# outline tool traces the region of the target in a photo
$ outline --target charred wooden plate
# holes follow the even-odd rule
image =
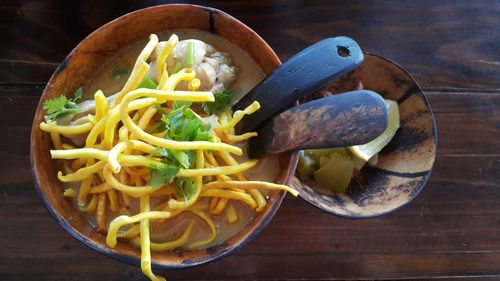
[[[400,113],[400,127],[392,140],[379,154],[378,162],[375,166],[365,165],[360,172],[356,173],[346,193],[335,193],[319,186],[311,181],[303,182],[296,176],[292,178],[291,183],[292,187],[299,191],[300,196],[313,205],[327,212],[347,218],[365,218],[379,216],[395,210],[405,205],[415,198],[424,187],[430,175],[436,155],[437,133],[435,122],[431,109],[423,91],[411,75],[403,68],[390,60],[376,55],[366,54],[365,59],[359,68],[331,84],[327,89],[333,93],[339,93],[355,89],[360,81],[365,88],[381,94],[384,98],[394,100],[398,102]]]

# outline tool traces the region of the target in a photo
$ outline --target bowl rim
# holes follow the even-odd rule
[[[299,195],[302,199],[311,205],[324,212],[344,219],[351,219],[358,220],[382,217],[400,209],[411,203],[422,191],[426,185],[434,167],[437,154],[438,136],[437,127],[434,114],[426,95],[419,83],[404,67],[392,60],[383,56],[363,51],[364,56],[371,56],[385,61],[393,65],[399,69],[410,78],[421,93],[425,104],[429,111],[432,121],[432,132],[435,150],[430,168],[426,173],[421,183],[418,188],[409,198],[406,202],[394,208],[379,213],[367,215],[352,215],[339,213],[319,207],[309,200]],[[296,171],[293,176],[297,180],[311,188],[298,177]]]
[[[103,247],[89,239],[82,233],[74,229],[66,219],[57,212],[49,202],[42,189],[37,172],[36,165],[36,155],[39,153],[34,149],[36,141],[33,137],[34,133],[38,128],[39,124],[36,124],[36,115],[33,121],[30,136],[30,157],[31,171],[35,188],[45,206],[51,215],[62,228],[74,238],[90,248],[103,255],[134,266],[139,266],[141,261],[139,257],[127,255],[121,253],[113,250],[106,246]],[[203,10],[209,13],[210,18],[215,13],[229,18],[245,30],[251,32],[255,38],[259,43],[270,51],[277,63],[281,64],[281,61],[274,51],[264,39],[248,26],[236,18],[221,10],[215,8],[192,4],[165,4],[147,7],[129,12],[110,21],[96,29],[89,34],[74,47],[58,66],[48,81],[40,97],[36,110],[36,112],[40,111],[42,98],[53,80],[58,74],[65,67],[67,62],[80,47],[103,29],[115,25],[119,21],[125,18],[130,17],[156,9],[167,9],[170,7],[179,7],[199,9]],[[213,254],[209,253],[200,258],[173,263],[166,264],[157,262],[152,260],[151,264],[154,269],[181,269],[199,265],[215,261],[231,254],[235,253],[252,241],[267,225],[274,216],[279,208],[286,194],[284,191],[280,191],[268,212],[253,230],[236,245]],[[285,179],[284,184],[288,184],[295,171],[298,157],[296,153],[291,153],[289,164],[285,167],[289,169],[284,174]]]

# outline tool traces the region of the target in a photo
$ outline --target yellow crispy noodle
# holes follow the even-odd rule
[[[127,240],[141,249],[141,269],[150,280],[166,280],[151,271],[151,251],[165,251],[179,249],[198,249],[210,246],[216,241],[218,231],[215,220],[223,218],[230,223],[236,223],[241,217],[236,206],[249,208],[257,212],[263,211],[267,203],[265,193],[272,191],[286,191],[296,196],[297,192],[288,186],[258,181],[248,181],[243,173],[256,165],[258,160],[237,161],[233,155],[242,155],[243,151],[237,144],[257,135],[255,131],[235,136],[234,128],[244,115],[251,114],[260,108],[259,102],[255,102],[245,109],[231,114],[227,112],[220,113],[209,131],[211,140],[180,141],[164,137],[170,127],[161,117],[173,111],[176,103],[192,103],[191,114],[200,119],[207,114],[192,111],[200,109],[203,102],[214,102],[214,94],[209,91],[198,91],[202,83],[193,69],[185,68],[173,73],[167,71],[167,59],[180,40],[173,34],[169,40],[160,44],[157,36],[153,34],[137,59],[129,77],[113,102],[109,102],[101,90],[94,93],[95,111],[77,124],[63,125],[53,121],[42,122],[39,127],[49,134],[55,149],[50,151],[51,157],[63,161],[65,169],[57,173],[58,179],[68,185],[64,191],[64,195],[75,200],[80,211],[95,218],[97,228],[100,232],[107,233],[106,241],[109,247],[114,248],[120,240]],[[160,187],[150,185],[153,171],[162,171],[170,167],[164,151],[171,153],[178,151],[191,155],[192,166],[178,166],[173,183],[166,180]],[[137,88],[148,72],[153,51],[157,56],[155,80],[159,83],[156,89]],[[177,225],[178,231],[170,241],[166,241],[158,229],[166,229],[182,218],[185,222]],[[178,190],[180,180],[190,183],[188,196]],[[83,146],[71,141],[74,136],[84,140]],[[202,235],[192,235],[201,229],[205,230]],[[162,46],[158,52],[157,46]]]

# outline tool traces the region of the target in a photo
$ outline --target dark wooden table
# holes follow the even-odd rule
[[[355,38],[364,50],[391,58],[406,67],[423,86],[435,114],[439,134],[437,158],[430,181],[419,197],[404,208],[380,218],[364,220],[349,220],[335,217],[317,210],[301,200],[288,197],[271,223],[253,242],[235,255],[213,263],[186,270],[159,271],[171,280],[242,279],[270,280],[279,279],[309,280],[354,279],[387,279],[500,277],[500,1],[317,1],[194,1],[224,10],[246,23],[264,38],[283,60],[310,44],[328,36],[343,35]],[[33,114],[40,95],[51,73],[77,43],[101,25],[127,12],[165,2],[152,0],[144,1],[15,1],[0,1],[0,128],[3,135],[0,142],[0,280],[145,280],[139,269],[116,261],[94,252],[64,232],[51,217],[39,199],[32,182],[29,159],[29,140]]]

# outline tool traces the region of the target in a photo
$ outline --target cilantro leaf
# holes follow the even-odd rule
[[[171,183],[174,179],[180,168],[175,166],[169,165],[167,165],[163,167],[150,167],[151,172],[151,176],[149,181],[149,185],[150,185],[154,188],[159,188],[162,184],[166,184]]]
[[[189,108],[192,104],[192,102],[186,101],[173,101],[172,106],[174,110],[179,108],[183,106],[186,108]]]
[[[192,179],[188,178],[178,178],[177,180],[176,191],[178,196],[182,196],[184,199],[187,206],[187,202],[191,196],[195,193],[196,189],[196,187],[195,183]]]
[[[162,115],[166,115],[167,114],[164,108],[162,108],[160,104],[156,103],[155,104],[156,109],[157,107],[158,113],[159,111]]]
[[[194,150],[189,150],[185,152],[188,158],[190,168],[194,168],[196,163],[196,151]]]
[[[198,130],[196,137],[196,140],[199,141],[213,141],[213,135],[209,132]]]
[[[82,87],[79,87],[75,92],[74,94],[74,98],[73,98],[72,102],[76,102],[78,99],[82,98],[83,94],[83,91]]]
[[[67,115],[76,113],[79,111],[79,107],[77,106],[76,101],[82,97],[83,91],[81,87],[75,91],[73,99],[68,99],[64,94],[56,98],[50,99],[44,102],[43,107],[47,113],[44,117],[46,121],[53,121],[60,117]]]
[[[185,108],[186,107],[182,106],[178,108],[173,110],[168,114],[163,114],[161,120],[165,123],[168,130],[173,133],[180,131],[185,122],[184,117],[184,110]]]
[[[178,162],[183,168],[187,169],[191,166],[188,155],[187,156],[186,152],[179,150],[170,150],[170,152],[172,155]]]
[[[162,157],[162,162],[168,165],[179,166],[183,168],[188,169],[194,167],[196,155],[195,151],[172,150],[161,148],[156,148],[152,155],[158,156]]]
[[[177,104],[169,114],[163,114],[161,119],[165,124],[167,131],[165,138],[171,139],[177,141],[199,141],[197,140],[213,141],[213,137],[211,133],[214,124],[213,120],[209,118],[201,119],[194,114],[192,110],[188,107],[191,104]]]
[[[213,141],[212,129],[217,120],[216,116],[200,119],[189,107],[192,103],[181,102],[173,104],[173,110],[168,113],[158,105],[159,111],[162,115],[161,119],[163,126],[167,129],[164,138],[179,141],[195,141],[200,140]],[[195,167],[196,157],[196,151],[192,150],[171,150],[162,148],[158,148],[152,154],[152,156],[161,157],[163,162],[166,166],[161,169],[151,169],[152,172],[150,180],[151,187],[159,187],[164,182],[170,183],[181,168],[187,169]],[[188,199],[192,184],[186,179],[177,179],[178,183],[178,194]]]
[[[172,156],[169,150],[168,149],[160,148],[156,148],[152,154],[152,155],[156,156],[160,156],[164,158],[171,158]]]
[[[145,131],[150,134],[158,133],[164,130],[165,124],[161,122],[156,122],[152,124],[150,128]]]
[[[204,112],[210,115],[219,113],[219,112],[223,111],[229,107],[233,93],[232,92],[228,90],[224,90],[224,91],[216,93],[215,92],[214,98],[215,98],[214,102],[205,102],[202,106]]]
[[[198,130],[200,127],[200,123],[195,120],[186,120],[184,123],[180,132],[177,132],[176,137],[179,140],[193,141],[195,140],[197,136]]]

